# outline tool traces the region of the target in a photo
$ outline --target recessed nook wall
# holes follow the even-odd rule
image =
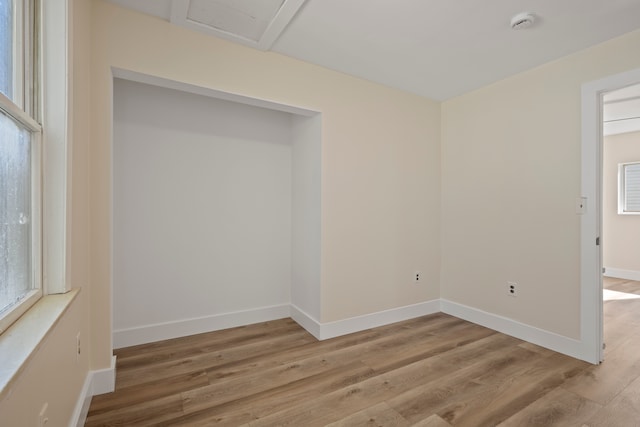
[[[302,311],[318,322],[321,317],[321,284],[320,280],[321,272],[321,208],[320,187],[321,165],[321,125],[320,114],[312,117],[293,116],[292,127],[294,142],[292,148],[293,152],[292,171],[293,175],[292,190],[292,232],[293,238],[291,303],[297,309]]]
[[[108,368],[112,355],[113,232],[112,205],[113,77],[121,78],[193,92],[215,96],[235,94],[235,101],[316,118],[321,111],[321,245],[320,274],[321,287],[313,291],[320,296],[320,319],[311,319],[314,308],[302,307],[292,292],[292,303],[307,314],[307,321],[318,327],[337,322],[357,323],[359,328],[371,328],[370,315],[391,321],[388,312],[418,315],[432,310],[422,309],[439,298],[440,253],[440,105],[436,102],[270,52],[261,52],[180,28],[163,21],[119,7],[109,2],[97,0],[92,2],[91,111],[91,149],[89,154],[91,226],[91,335],[92,367]],[[423,271],[423,286],[415,286],[410,279],[415,270]],[[143,75],[152,79],[131,78],[131,74]]]
[[[320,137],[298,130],[302,121],[314,122],[315,118],[298,118],[292,114],[121,79],[114,79],[113,209],[114,213],[113,285],[114,301],[114,348],[288,316],[291,301],[292,261],[300,262],[304,286],[320,286],[307,272],[319,272],[319,260],[308,259],[320,253],[311,246],[292,259],[294,212],[304,212],[303,228],[307,230],[311,220],[317,224],[319,237],[319,213],[310,212],[304,200],[294,203],[300,209],[294,210],[293,172],[295,135],[303,146],[312,139],[319,145]],[[302,154],[299,176],[308,181],[298,183],[299,195],[319,200],[319,167],[307,171],[307,165],[316,161]],[[318,147],[302,150],[312,156],[319,155]]]

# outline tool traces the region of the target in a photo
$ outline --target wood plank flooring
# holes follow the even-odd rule
[[[336,426],[404,426],[427,427],[468,426],[640,426],[640,282],[605,278],[605,338],[607,345],[604,364],[594,366],[441,313],[319,342],[290,319],[286,319],[132,347],[117,350],[116,392],[93,397],[85,426]]]

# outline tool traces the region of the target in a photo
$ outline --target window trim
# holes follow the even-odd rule
[[[625,172],[625,168],[630,165],[640,165],[640,161],[636,161],[632,162],[627,162],[618,164],[618,215],[640,215],[640,210],[636,211],[631,211],[625,210],[626,200],[626,187]]]
[[[29,41],[24,39],[28,31],[27,22],[25,11],[29,7],[24,2],[14,1],[13,6],[14,34],[20,34],[13,46],[13,83],[12,94],[14,98],[12,102],[27,111],[25,101],[25,88],[26,80],[24,72],[25,66],[25,49],[24,45]]]
[[[12,387],[26,367],[27,363],[34,355],[39,347],[76,298],[80,291],[79,289],[64,294],[44,296],[37,301],[32,308],[25,313],[20,319],[11,326],[11,333],[0,335],[0,367],[0,400],[10,395]]]
[[[41,47],[40,66],[42,94],[42,122],[44,127],[42,146],[47,148],[43,152],[42,161],[45,166],[43,172],[42,206],[43,218],[43,290],[45,294],[65,293],[71,290],[70,278],[67,273],[68,249],[67,243],[70,220],[67,208],[71,205],[69,184],[71,180],[71,159],[72,141],[71,137],[72,109],[71,103],[72,77],[70,72],[72,33],[69,22],[73,7],[68,0],[47,0],[40,2],[41,36]]]
[[[0,336],[0,400],[9,395],[13,384],[17,381],[29,361],[36,353],[38,348],[76,298],[80,290],[71,288],[70,277],[67,273],[67,241],[71,220],[66,207],[70,207],[71,159],[72,100],[72,30],[73,2],[69,0],[46,0],[39,2],[37,23],[40,29],[40,58],[33,71],[41,74],[33,90],[41,91],[41,102],[34,106],[35,114],[41,114],[44,129],[40,146],[46,148],[41,154],[43,164],[42,173],[42,192],[54,201],[53,205],[47,198],[42,200],[42,230],[43,296]],[[49,278],[43,276],[50,270]]]
[[[31,132],[36,132],[41,133],[42,129],[41,125],[24,111],[22,110],[13,102],[2,93],[0,93],[0,106],[2,110],[24,126]]]
[[[30,73],[36,77],[31,85],[26,86],[20,96],[36,94],[35,101],[20,106],[0,92],[0,105],[6,113],[30,130],[37,139],[39,179],[33,182],[37,185],[40,197],[36,200],[39,207],[39,219],[33,218],[33,223],[37,225],[40,238],[33,250],[40,265],[38,275],[41,290],[28,294],[0,323],[0,334],[26,314],[42,296],[67,293],[72,290],[67,263],[69,222],[68,208],[71,204],[69,184],[71,180],[71,125],[72,121],[70,60],[70,47],[72,42],[70,22],[73,7],[69,0],[33,0],[33,29],[37,31],[34,50],[26,53],[33,62]],[[20,22],[23,31],[28,22],[26,18]]]
[[[30,245],[32,289],[0,318],[0,335],[33,306],[44,294],[42,252],[43,244],[42,221],[42,127],[37,120],[39,114],[33,108],[39,104],[34,88],[39,87],[32,79],[40,75],[35,69],[39,63],[36,59],[41,31],[38,27],[39,0],[25,1],[13,1],[14,34],[18,34],[13,45],[14,58],[13,65],[13,100],[0,92],[0,110],[21,126],[31,133],[30,144],[31,171],[30,184],[31,205],[30,209],[31,239]]]

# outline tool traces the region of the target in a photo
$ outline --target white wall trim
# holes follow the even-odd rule
[[[113,392],[115,389],[116,356],[112,356],[110,367],[105,369],[90,371],[87,374],[73,413],[69,423],[69,427],[81,427],[85,424],[92,397],[96,395]]]
[[[601,180],[600,175],[601,152],[602,116],[601,105],[602,93],[599,84],[587,84],[582,86],[581,97],[581,195],[585,199],[586,205],[585,213],[581,217],[581,250],[580,275],[581,279],[580,298],[580,313],[581,338],[589,348],[591,363],[599,363],[603,357],[601,348],[603,339],[602,314],[601,246],[595,246],[596,238],[601,236],[601,195],[599,189]]]
[[[43,278],[45,292],[50,294],[65,293],[72,288],[67,274],[69,245],[67,240],[71,221],[71,216],[68,208],[71,204],[72,143],[72,89],[72,48],[72,3],[67,0],[42,1],[42,33],[43,106],[43,127],[47,130],[43,134],[43,163],[49,166],[43,170],[43,183],[42,210],[47,214],[42,216],[44,253],[43,262]]]
[[[369,314],[327,323],[321,323],[295,305],[282,305],[224,314],[149,325],[142,327],[118,330],[114,330],[114,348],[119,348],[168,339],[208,332],[290,317],[306,330],[319,340],[327,339],[422,316],[439,312],[440,304],[438,300],[430,301]]]
[[[320,324],[320,328],[319,339],[324,340],[389,324],[440,312],[440,306],[439,299],[425,302],[364,315],[327,323]]]
[[[108,393],[115,391],[116,363],[116,356],[112,356],[111,361],[111,367],[99,370],[91,371],[92,378],[91,391],[91,396],[96,395]]]
[[[295,106],[247,96],[194,85],[128,70],[112,67],[112,73],[113,77],[122,79],[181,91],[228,101],[294,114],[309,117],[314,116],[321,112],[308,108]]]
[[[320,339],[321,333],[321,329],[322,325],[318,321],[295,305],[291,303],[290,312],[291,318],[302,327],[314,336],[316,339]]]
[[[582,344],[580,341],[563,336],[528,325],[518,322],[514,320],[450,301],[442,299],[440,302],[442,312],[500,332],[575,358],[584,360]]]
[[[289,304],[280,305],[201,317],[161,323],[126,329],[114,330],[113,335],[113,342],[114,348],[119,348],[202,333],[225,329],[289,317],[291,312]]]
[[[92,395],[92,383],[93,373],[88,371],[82,388],[69,424],[69,427],[81,427],[85,424],[91,401]]]
[[[610,268],[606,267],[603,275],[607,277],[623,279],[629,280],[640,281],[640,271],[626,270],[622,269]]]

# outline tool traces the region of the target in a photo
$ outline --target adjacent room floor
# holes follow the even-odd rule
[[[281,320],[117,350],[117,378],[115,393],[94,397],[86,425],[168,425],[347,426],[639,426],[640,420],[640,282],[605,278],[605,363],[594,366],[441,313],[319,342],[289,318]]]

